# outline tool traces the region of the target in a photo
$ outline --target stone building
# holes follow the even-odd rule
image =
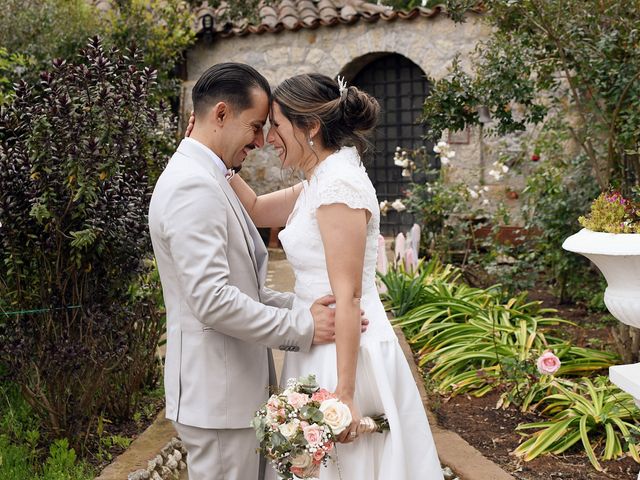
[[[376,97],[382,106],[382,119],[375,138],[375,153],[365,162],[381,201],[402,197],[403,179],[400,168],[393,165],[395,147],[415,148],[425,144],[422,137],[425,127],[417,122],[423,101],[429,92],[430,80],[444,78],[455,56],[460,54],[463,65],[468,66],[469,55],[479,41],[488,35],[488,27],[471,11],[465,23],[455,24],[439,9],[416,8],[408,12],[400,12],[359,0],[283,0],[271,6],[263,6],[259,13],[259,25],[245,23],[237,25],[222,22],[223,12],[205,6],[196,11],[198,41],[186,54],[186,79],[183,85],[183,118],[191,109],[191,90],[196,80],[211,65],[225,61],[235,61],[250,64],[260,71],[274,86],[287,77],[304,72],[318,72],[334,77],[342,74],[350,84],[358,86]],[[454,177],[476,184],[483,171],[482,145],[477,131],[465,131],[450,135],[449,140],[456,152],[451,171]],[[247,161],[242,174],[260,194],[293,182],[290,172],[282,172],[277,157],[268,154],[268,150]],[[406,214],[392,212],[383,219],[382,231],[389,235],[406,228],[406,223],[411,221]]]

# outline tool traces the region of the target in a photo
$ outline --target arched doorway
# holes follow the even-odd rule
[[[426,128],[418,120],[422,112],[422,105],[429,92],[429,84],[423,71],[409,59],[399,54],[371,54],[372,59],[356,72],[352,72],[357,67],[355,63],[345,69],[346,78],[351,77],[352,84],[376,97],[380,103],[382,111],[380,123],[373,140],[375,151],[365,160],[368,173],[376,189],[380,201],[387,200],[391,202],[399,198],[404,199],[403,191],[409,182],[407,178],[402,177],[400,168],[394,165],[394,154],[397,146],[414,149],[427,144],[423,138]],[[386,235],[394,235],[408,230],[413,222],[411,215],[390,210],[386,216],[381,216],[381,234]],[[363,59],[358,59],[357,64],[361,65]]]

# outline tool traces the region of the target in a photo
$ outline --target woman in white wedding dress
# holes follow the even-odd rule
[[[379,111],[378,101],[353,86],[346,87],[323,75],[311,74],[292,77],[278,86],[273,93],[270,130],[267,139],[276,149],[284,167],[304,172],[305,180],[294,187],[258,197],[242,179],[235,175],[230,183],[257,226],[272,227],[285,226],[279,237],[295,275],[295,304],[306,307],[323,294],[333,294],[336,299],[336,344],[314,346],[309,353],[290,353],[285,356],[282,380],[314,373],[320,385],[335,392],[351,409],[355,421],[341,436],[334,461],[321,471],[320,480],[439,480],[443,478],[435,446],[419,394],[408,365],[379,297],[375,282],[380,213],[376,194],[358,154],[366,145],[365,135],[375,127]],[[381,414],[388,416],[390,432],[358,435],[357,427],[360,417]],[[370,322],[367,332],[360,333],[360,312],[361,308]],[[268,467],[267,478],[276,479],[276,473]]]

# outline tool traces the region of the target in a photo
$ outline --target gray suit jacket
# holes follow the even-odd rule
[[[314,333],[313,321],[309,310],[291,310],[293,295],[274,292],[264,287],[267,265],[267,252],[254,226],[219,168],[195,146],[183,141],[161,175],[155,187],[149,210],[149,228],[162,284],[167,316],[167,346],[165,364],[165,385],[167,418],[189,426],[222,429],[247,428],[256,409],[266,400],[273,371],[270,348],[309,351]]]

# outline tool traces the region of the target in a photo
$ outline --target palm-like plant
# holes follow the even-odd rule
[[[631,395],[623,392],[609,382],[606,377],[599,377],[592,381],[586,378],[577,384],[567,380],[553,382],[552,387],[553,393],[542,400],[539,405],[546,405],[540,413],[553,416],[547,421],[519,425],[518,430],[539,429],[517,448],[514,453],[527,461],[531,460],[544,453],[561,454],[578,442],[581,443],[591,463],[599,471],[603,471],[598,459],[609,460],[619,457],[626,451],[636,462],[640,462],[638,441],[640,414]]]

